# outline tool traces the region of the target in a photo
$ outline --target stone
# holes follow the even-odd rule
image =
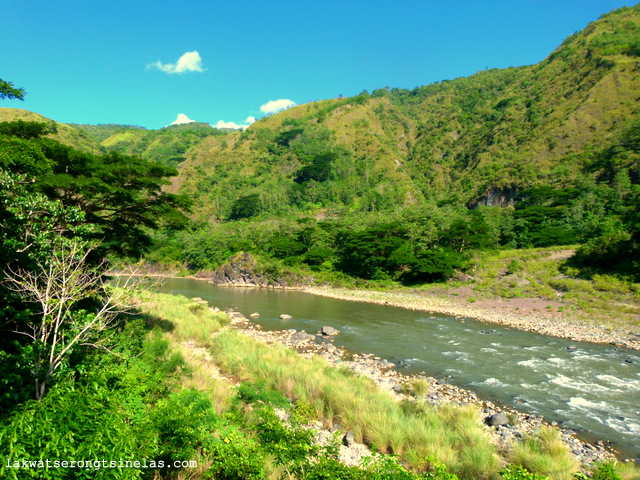
[[[250,316],[251,317],[255,318],[260,316],[261,315],[257,312],[253,312],[255,313],[251,313]]]
[[[294,318],[291,315],[287,314],[281,314],[279,318],[282,319],[289,319]]]
[[[346,446],[350,447],[354,445],[356,443],[354,434],[351,432],[347,432],[344,436],[342,440],[343,444]]]
[[[500,426],[507,425],[509,422],[507,415],[503,413],[496,413],[486,418],[486,423],[490,426]]]
[[[303,343],[307,343],[312,341],[315,340],[315,336],[307,333],[303,330],[297,332],[290,337],[290,342],[296,344]]]
[[[336,329],[330,326],[323,326],[320,330],[320,334],[325,336],[329,336],[338,335],[340,332]]]

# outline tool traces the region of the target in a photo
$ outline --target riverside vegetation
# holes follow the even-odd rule
[[[444,291],[472,277],[474,294],[464,294],[469,304],[493,296],[533,295],[550,300],[560,295],[587,314],[613,314],[610,325],[638,333],[640,264],[640,124],[637,99],[640,92],[640,5],[613,11],[569,38],[540,65],[488,71],[411,90],[385,89],[299,106],[257,122],[244,132],[218,132],[202,124],[151,132],[128,126],[65,126],[24,110],[0,109],[0,259],[2,266],[0,325],[0,450],[5,460],[0,469],[7,478],[527,478],[639,478],[632,465],[604,464],[580,474],[553,429],[524,439],[510,452],[501,452],[486,438],[470,408],[396,404],[363,379],[315,360],[303,361],[291,351],[257,344],[222,327],[227,319],[201,304],[102,283],[108,263],[144,261],[168,268],[213,272],[235,254],[251,254],[270,283],[286,276],[291,282]],[[338,462],[335,445],[320,446],[305,425],[310,419],[343,425],[385,454],[359,467]],[[145,460],[152,468],[42,469],[37,461],[66,460]],[[24,98],[25,91],[0,79],[0,98]],[[548,251],[569,244],[576,253],[560,263]],[[198,468],[169,469],[170,462],[196,459]],[[292,413],[288,424],[277,417],[278,408]],[[34,469],[23,468],[22,461],[36,461]]]

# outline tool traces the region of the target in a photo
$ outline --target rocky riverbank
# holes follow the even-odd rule
[[[330,365],[347,367],[356,373],[372,379],[382,389],[389,392],[397,401],[424,401],[436,406],[446,403],[462,404],[473,404],[478,406],[478,414],[502,454],[507,454],[515,442],[547,424],[542,417],[523,413],[480,398],[474,393],[425,375],[411,376],[402,374],[394,369],[394,365],[371,354],[352,354],[332,344],[330,335],[314,334],[292,329],[281,331],[265,331],[238,312],[228,311],[232,327],[256,340],[269,344],[281,344],[295,349],[303,356],[308,358],[317,355],[325,358]],[[602,441],[592,444],[580,440],[572,430],[561,430],[563,439],[571,452],[584,468],[596,462],[611,460],[615,458],[613,454]],[[365,446],[349,441],[348,432],[344,433],[341,459],[347,464],[355,464],[365,455],[370,455],[370,450]],[[319,437],[327,436],[327,432],[322,433],[321,425],[317,425]],[[420,383],[422,388],[415,388],[416,382]]]
[[[259,288],[276,288],[298,290],[313,294],[346,300],[380,304],[474,319],[484,322],[498,324],[522,330],[584,342],[599,343],[640,350],[640,321],[633,331],[623,328],[613,329],[593,318],[577,313],[572,316],[558,310],[558,304],[555,309],[547,309],[553,302],[535,298],[504,299],[500,298],[484,299],[470,304],[467,297],[458,294],[440,295],[428,291],[396,292],[385,292],[312,286],[313,279],[284,277],[275,279],[263,274],[256,273],[255,259],[249,254],[238,254],[214,272],[201,272],[194,276],[183,277],[207,282],[220,286]],[[177,277],[170,272],[153,271],[148,269],[136,270],[134,274],[162,278]],[[110,274],[133,274],[131,269],[124,268]]]
[[[514,305],[501,299],[484,301],[481,305],[463,304],[452,299],[429,295],[425,292],[413,293],[382,292],[363,290],[337,289],[326,287],[305,287],[300,290],[317,295],[346,300],[380,304],[469,318],[551,336],[566,338],[577,341],[608,344],[632,349],[640,350],[640,325],[636,331],[630,332],[623,329],[612,330],[601,324],[570,318],[558,312],[545,311],[545,307],[524,309],[517,306],[518,312],[514,314]],[[526,299],[531,303],[537,299]]]

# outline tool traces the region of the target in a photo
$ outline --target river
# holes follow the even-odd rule
[[[402,373],[425,373],[473,391],[481,397],[494,400],[528,413],[542,415],[549,421],[555,421],[591,440],[609,440],[624,457],[640,457],[640,352],[611,346],[577,342],[444,315],[375,304],[345,301],[296,291],[250,288],[218,287],[193,279],[167,279],[160,290],[191,297],[199,297],[222,309],[232,308],[248,317],[253,312],[260,312],[260,317],[253,320],[267,330],[302,329],[314,334],[325,324],[341,330],[334,343],[354,352],[373,353],[402,367]],[[288,321],[278,317],[285,313],[293,316]]]

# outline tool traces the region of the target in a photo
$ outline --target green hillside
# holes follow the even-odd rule
[[[326,207],[366,211],[398,207],[433,200],[439,202],[492,204],[511,200],[515,192],[538,185],[570,186],[589,166],[589,155],[615,144],[638,116],[640,35],[640,6],[618,10],[589,25],[583,32],[571,36],[544,61],[532,66],[480,72],[472,76],[425,86],[411,91],[385,88],[350,98],[323,101],[296,107],[253,124],[246,132],[208,140],[189,153],[178,180],[181,190],[196,195],[206,212],[221,220],[230,216],[233,203],[242,194],[258,193],[262,210],[273,213]],[[302,168],[311,168],[326,153],[328,178],[305,183],[295,180]],[[637,162],[628,166],[637,169]]]
[[[208,123],[194,122],[189,124],[173,125],[157,130],[148,130],[142,127],[110,124],[104,125],[90,125],[70,124],[70,126],[89,135],[107,151],[113,151],[127,155],[135,155],[147,160],[157,161],[167,166],[175,166],[185,160],[185,152],[209,136],[219,136],[224,135],[228,132],[212,128]]]
[[[172,260],[193,269],[214,269],[235,253],[249,251],[261,257],[268,275],[292,269],[305,276],[337,282],[335,274],[358,278],[413,283],[447,279],[457,271],[468,269],[471,251],[496,249],[582,245],[577,254],[583,268],[605,268],[638,277],[639,265],[619,260],[640,252],[640,229],[637,208],[640,198],[640,5],[611,12],[569,38],[538,65],[480,72],[475,75],[408,90],[385,88],[353,97],[327,100],[299,106],[260,120],[243,132],[208,137],[187,152],[171,190],[194,198],[191,231],[160,235],[152,260]]]
[[[99,144],[88,134],[71,126],[53,121],[39,114],[25,110],[12,108],[0,108],[0,122],[16,121],[46,123],[52,127],[53,133],[48,135],[48,137],[66,145],[91,153],[97,153],[101,150]]]

